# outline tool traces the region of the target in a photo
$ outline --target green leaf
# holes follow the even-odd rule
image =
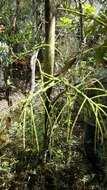
[[[107,59],[107,41],[106,39],[103,44],[102,43],[100,47],[99,45],[98,49],[97,47],[95,51],[96,53],[96,58],[100,63],[100,61],[105,60]]]
[[[96,12],[96,8],[95,7],[90,5],[89,3],[85,3],[83,6],[83,7],[85,14],[90,15],[94,15]]]
[[[72,19],[71,19],[67,17],[61,17],[59,23],[59,25],[63,27],[66,26],[70,26],[72,23],[73,22]]]

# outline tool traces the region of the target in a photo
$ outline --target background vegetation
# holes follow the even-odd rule
[[[59,189],[67,190],[71,189],[76,190],[88,190],[97,189],[106,190],[107,186],[107,152],[106,148],[107,140],[107,130],[106,126],[107,118],[107,46],[107,2],[103,0],[89,1],[76,0],[72,1],[65,0],[55,1],[49,0],[45,1],[39,0],[13,0],[0,0],[1,9],[0,22],[3,31],[0,30],[0,125],[0,189],[44,190],[46,189],[61,190]]]

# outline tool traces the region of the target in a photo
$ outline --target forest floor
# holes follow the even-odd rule
[[[69,162],[66,161],[68,156],[67,153],[67,147],[66,143],[62,142],[62,146],[61,148],[65,152],[62,157],[61,152],[58,153],[56,157],[52,155],[51,159],[46,162],[42,163],[41,155],[36,154],[29,149],[23,149],[21,139],[16,137],[15,126],[14,126],[5,133],[6,137],[6,142],[2,142],[0,150],[0,190],[11,190],[106,190],[106,187],[103,186],[103,183],[99,181],[99,180],[92,170],[90,163],[87,161],[81,142],[81,134],[78,139],[74,134],[71,149],[71,154]]]

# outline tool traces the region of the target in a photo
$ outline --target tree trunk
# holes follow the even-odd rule
[[[53,75],[54,69],[54,61],[55,45],[55,5],[54,0],[45,0],[45,42],[48,46],[46,48],[46,53],[45,57],[46,55],[45,59],[46,67],[45,65],[44,71],[48,74]]]
[[[37,15],[36,13],[37,9],[36,11],[37,7],[37,2],[34,0],[32,0],[32,39],[34,44],[36,39],[37,25]]]
[[[45,54],[45,61],[44,72],[47,74],[52,76],[54,73],[54,64],[55,48],[55,1],[53,0],[45,0],[45,42],[47,46],[46,45]],[[53,88],[49,88],[46,92],[46,96],[45,105],[47,112],[46,110],[45,117],[45,123],[44,140],[44,151],[48,150],[49,142],[49,134],[48,136],[49,129],[48,116],[47,111],[49,114],[50,110],[50,104],[49,102],[52,89]],[[49,79],[48,79],[44,77],[44,82],[48,82]]]
[[[82,4],[81,0],[79,0],[79,5],[80,19],[80,49],[81,47],[81,46],[84,40],[83,29],[83,15],[82,17],[83,11]]]
[[[15,7],[16,5],[15,10],[15,14],[12,21],[12,35],[16,35],[16,34],[18,31],[18,19],[20,12],[20,1],[18,0],[16,0],[16,4]],[[16,42],[13,46],[13,52],[16,53],[18,52],[18,45]]]

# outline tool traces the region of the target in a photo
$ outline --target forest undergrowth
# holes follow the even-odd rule
[[[44,85],[43,81],[41,80],[36,87],[37,89],[35,93],[31,93],[19,101],[16,109],[10,108],[8,115],[1,119],[1,123],[0,142],[1,146],[0,150],[1,170],[0,178],[1,184],[1,189],[56,189],[74,189],[78,190],[87,189],[105,189],[102,179],[99,184],[99,178],[92,168],[91,164],[86,158],[84,146],[84,131],[88,122],[96,122],[96,126],[95,147],[98,152],[98,145],[101,152],[105,153],[102,143],[105,142],[106,132],[105,123],[106,111],[106,106],[104,102],[106,99],[106,91],[102,83],[97,78],[90,78],[94,75],[87,74],[80,84],[75,85],[67,78],[50,77],[48,85]],[[45,108],[44,98],[46,89],[51,87],[53,88],[51,96],[50,108],[50,112],[48,112],[48,137],[49,139],[48,150],[43,154],[44,140],[44,126]],[[103,97],[103,104],[102,102]]]

